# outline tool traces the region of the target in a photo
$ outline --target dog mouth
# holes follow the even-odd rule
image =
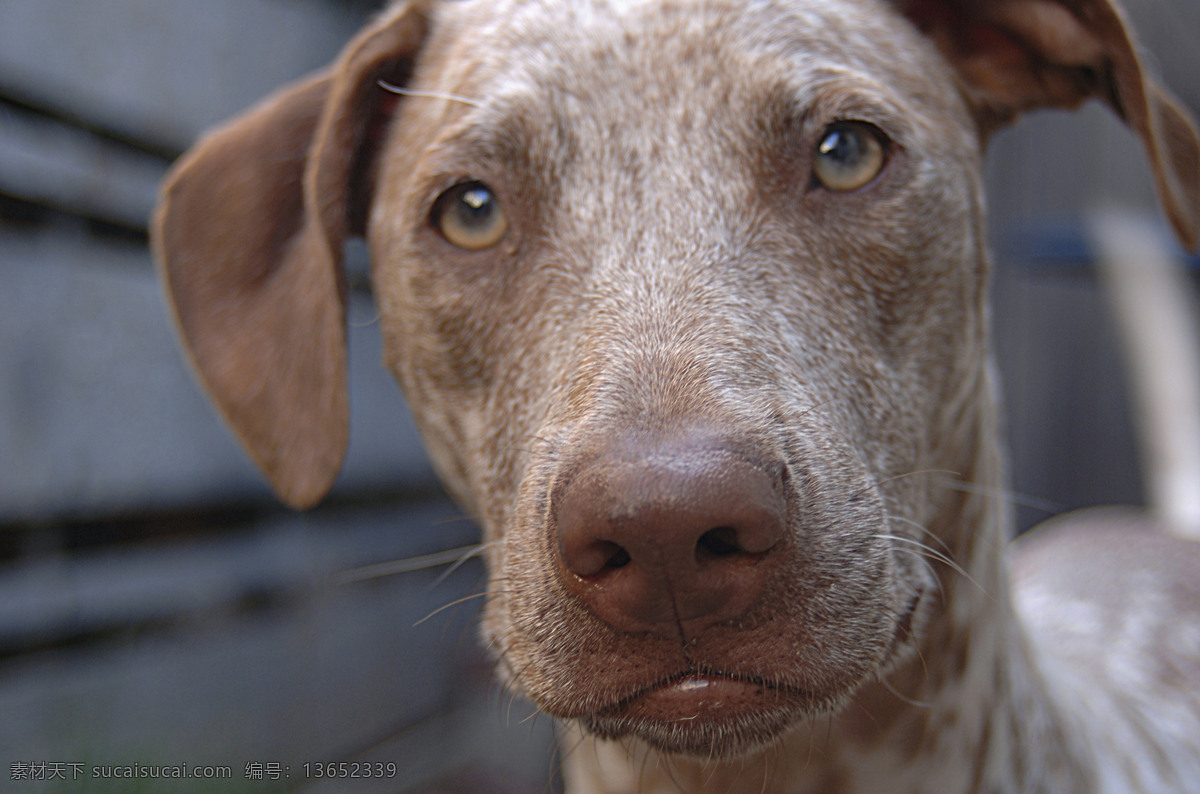
[[[641,691],[619,704],[616,708],[627,713],[634,712],[647,718],[678,722],[696,722],[725,719],[738,712],[759,710],[764,703],[777,700],[787,689],[758,678],[716,674],[689,673],[672,680],[658,684]]]
[[[641,689],[612,706],[580,719],[588,731],[602,738],[614,739],[629,735],[635,735],[661,751],[695,756],[712,757],[741,753],[750,747],[770,742],[803,716],[812,716],[829,707],[834,698],[824,697],[800,688],[755,676],[711,671],[691,670]]]
[[[862,680],[827,680],[810,688],[764,676],[692,666],[688,669],[638,689],[610,706],[601,708],[588,715],[575,717],[589,732],[603,739],[618,739],[632,734],[663,752],[710,758],[740,755],[773,742],[800,723],[837,710],[857,689]],[[911,641],[913,623],[924,593],[916,593],[896,618],[890,645],[884,660],[894,659],[900,647]],[[884,661],[874,669],[877,674],[889,663]]]

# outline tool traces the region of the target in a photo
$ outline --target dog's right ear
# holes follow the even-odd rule
[[[1194,252],[1200,245],[1200,136],[1188,110],[1149,75],[1142,63],[1133,33],[1115,0],[891,0],[936,46],[958,74],[961,88],[985,135],[1025,111],[1045,107],[1073,107],[1091,97],[1102,99],[1139,135],[1147,153],[1161,202],[1182,244]]]
[[[354,38],[329,70],[287,88],[207,135],[174,167],[165,184],[153,224],[152,243],[183,342],[208,393],[282,500],[294,507],[310,507],[328,491],[339,472],[348,439],[345,322],[346,283],[342,270],[342,248],[346,235],[361,232],[371,187],[372,147],[396,100],[378,85],[378,81],[403,82],[429,25],[423,3],[402,3]]]

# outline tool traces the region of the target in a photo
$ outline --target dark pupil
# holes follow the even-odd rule
[[[464,226],[479,228],[486,226],[495,209],[494,197],[489,190],[479,187],[474,187],[463,191],[456,206],[459,217]]]
[[[864,148],[861,133],[845,129],[834,129],[824,138],[819,146],[819,154],[836,164],[843,167],[850,166],[862,159],[864,152]]]

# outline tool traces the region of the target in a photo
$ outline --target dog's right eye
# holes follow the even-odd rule
[[[431,215],[432,224],[444,238],[454,246],[471,251],[482,250],[496,245],[507,234],[509,223],[502,205],[492,190],[480,181],[468,181],[457,184],[440,194],[434,203]]]
[[[846,192],[859,189],[872,182],[882,171],[887,161],[888,152],[885,138],[882,132],[872,125],[860,122],[837,122],[826,128],[818,142],[813,169],[815,180],[827,189],[838,192]]]

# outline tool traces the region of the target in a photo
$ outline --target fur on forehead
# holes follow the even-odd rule
[[[902,103],[919,103],[940,111],[959,99],[949,69],[935,48],[887,3],[880,0],[860,0],[834,8],[820,0],[681,0],[662,2],[643,0],[445,0],[434,5],[433,34],[426,48],[440,66],[436,75],[417,73],[417,80],[434,80],[424,88],[460,95],[490,104],[510,96],[514,105],[545,89],[595,101],[600,91],[635,114],[639,97],[651,101],[661,98],[647,94],[682,80],[706,86],[719,78],[737,83],[735,91],[761,86],[772,71],[779,73],[779,82],[793,83],[801,97],[817,63],[837,62],[846,76],[853,76]],[[657,86],[647,84],[647,75],[663,75]],[[713,35],[736,28],[739,35]],[[885,87],[875,75],[891,76]],[[593,79],[598,70],[604,79]]]

